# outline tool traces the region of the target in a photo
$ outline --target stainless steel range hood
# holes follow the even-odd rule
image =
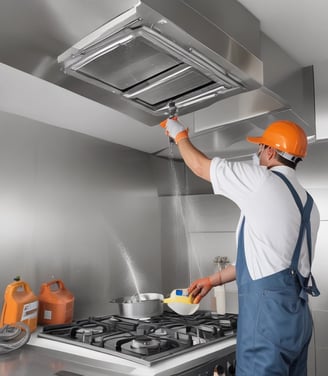
[[[258,21],[242,7],[232,7],[225,1],[190,1],[172,0],[168,1],[152,0],[142,0],[126,12],[111,20],[77,43],[59,56],[58,60],[65,73],[93,85],[110,94],[108,98],[115,94],[120,100],[119,110],[138,118],[148,125],[156,125],[164,118],[168,116],[168,103],[173,100],[180,116],[207,106],[219,100],[258,88],[263,84],[263,69],[261,60],[255,54],[259,52],[260,38]],[[252,46],[253,51],[243,45],[223,30],[219,23],[225,17],[229,17],[232,10],[235,21],[243,23],[243,33],[246,45]],[[115,102],[109,100],[108,105],[116,109]]]
[[[309,137],[315,135],[314,94],[313,67],[302,67],[261,31],[259,21],[236,0],[122,0],[118,1],[98,0],[52,0],[2,0],[0,34],[0,62],[48,82],[44,98],[50,110],[39,111],[38,94],[30,104],[34,108],[36,120],[77,131],[163,157],[172,154],[158,124],[167,114],[168,99],[174,99],[178,104],[180,118],[189,128],[189,134],[194,144],[209,156],[217,155],[232,158],[248,155],[255,150],[245,139],[248,135],[261,133],[268,123],[279,118],[294,120],[302,125]],[[39,80],[33,80],[34,86],[17,85],[22,75],[11,72],[12,82],[18,93],[25,92],[33,100],[35,90],[44,87]],[[21,106],[25,115],[24,100],[13,94],[10,106],[20,115]],[[8,78],[5,69],[0,69],[0,76]],[[73,109],[69,113],[59,110],[65,107]],[[63,92],[59,102],[57,94],[61,88]],[[175,158],[181,158],[175,150]],[[45,115],[40,119],[39,112]]]

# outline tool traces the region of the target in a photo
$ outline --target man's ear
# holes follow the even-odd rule
[[[276,149],[273,148],[269,146],[267,149],[267,155],[269,160],[272,160],[270,159],[276,158],[277,154]]]

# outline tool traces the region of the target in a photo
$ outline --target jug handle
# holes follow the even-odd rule
[[[42,292],[45,288],[46,289],[50,290],[51,286],[56,284],[58,286],[58,290],[64,290],[65,288],[63,281],[59,279],[55,279],[57,280],[53,280],[46,283],[43,283],[41,286],[41,290]]]
[[[12,284],[13,290],[14,291],[16,291],[18,288],[23,287],[25,291],[26,292],[30,292],[32,291],[29,285],[24,281],[17,281]]]

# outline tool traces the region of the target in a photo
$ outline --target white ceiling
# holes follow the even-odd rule
[[[320,64],[324,62],[328,62],[328,50],[327,46],[328,38],[328,21],[327,17],[328,11],[328,0],[238,0],[243,5],[260,20],[262,31],[272,39],[292,57],[302,65],[306,66],[311,65]]]

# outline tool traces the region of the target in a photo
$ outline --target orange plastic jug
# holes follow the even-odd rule
[[[23,322],[28,325],[32,333],[36,329],[37,325],[38,315],[38,298],[35,296],[30,287],[26,282],[18,280],[18,281],[13,282],[6,287],[4,298],[4,302],[1,317],[1,326],[13,324],[17,322]]]
[[[41,285],[39,297],[39,311],[38,322],[40,325],[44,325],[63,324],[72,322],[73,317],[74,303],[74,297],[72,293],[66,289],[62,280],[53,280],[48,282]]]

